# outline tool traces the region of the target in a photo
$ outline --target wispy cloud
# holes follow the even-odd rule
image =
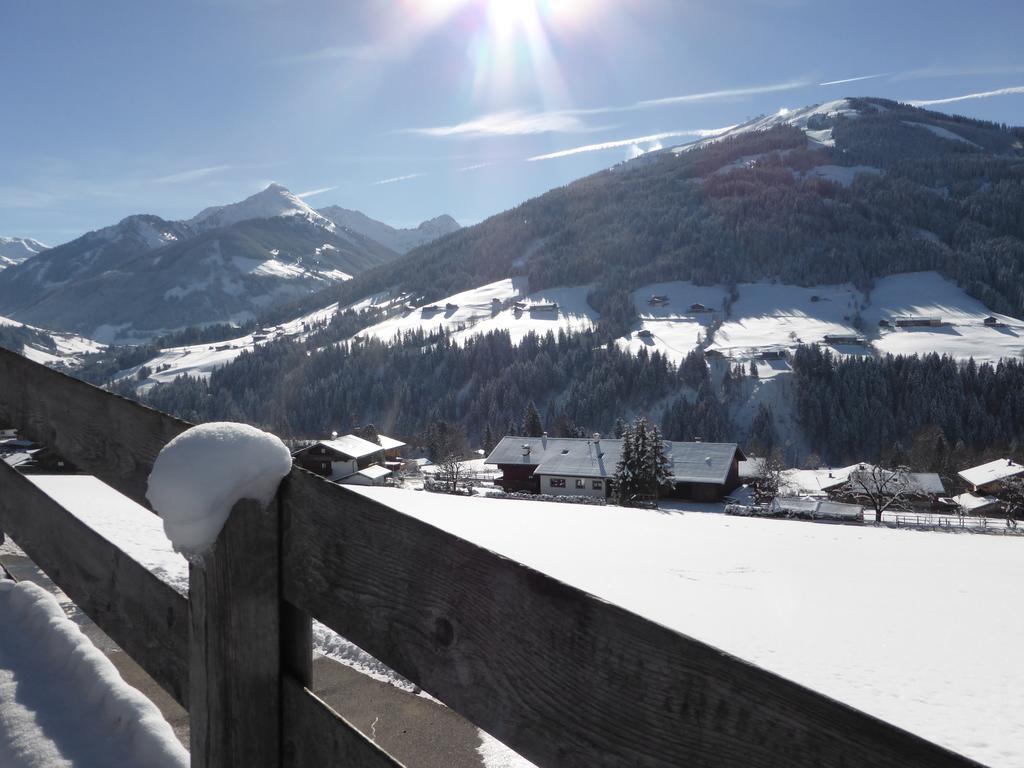
[[[641,101],[625,109],[643,109],[681,104],[733,99],[762,94],[793,90],[813,85],[811,82],[801,80],[765,85],[694,93]]]
[[[642,144],[660,142],[666,139],[682,137],[688,137],[703,138],[715,136],[729,130],[732,126],[715,129],[699,129],[658,133],[645,136],[609,141],[586,145],[535,156],[527,158],[527,162],[532,162],[562,158],[583,153],[608,150],[624,147],[638,146]]]
[[[332,191],[338,188],[337,186],[327,187],[319,188],[296,194],[297,198],[303,199],[331,191]]]
[[[592,130],[574,114],[564,111],[540,112],[530,112],[518,110],[512,110],[483,115],[475,119],[452,125],[422,128],[406,129],[400,132],[435,137],[449,137],[456,136],[470,138],[538,134],[552,132],[574,133]]]
[[[413,173],[411,174],[388,178],[373,182],[372,185],[379,185],[390,184],[422,177],[426,174],[422,173]]]
[[[1015,86],[995,90],[971,93],[957,96],[936,99],[907,101],[907,103],[913,106],[921,107],[947,104],[970,100],[987,98],[1008,95],[1024,94],[1024,86]]]
[[[200,168],[159,177],[152,180],[153,183],[162,184],[169,184],[184,183],[198,180],[230,169],[234,166],[228,165],[213,166]]]
[[[471,165],[462,167],[456,169],[457,172],[467,172],[481,169],[493,166],[497,163],[493,162],[482,162]]]
[[[474,119],[452,125],[421,128],[404,129],[396,132],[435,137],[458,137],[473,138],[552,133],[582,133],[603,130],[607,126],[594,126],[581,118],[589,116],[637,111],[683,104],[735,99],[762,94],[793,90],[814,85],[811,81],[801,80],[780,83],[693,93],[640,101],[626,105],[541,111],[513,110],[486,114]]]
[[[822,82],[817,85],[821,86],[830,86],[857,82],[890,76],[891,73],[884,73],[878,74],[848,78]]]

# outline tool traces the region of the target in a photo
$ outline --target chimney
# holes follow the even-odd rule
[[[542,444],[545,449],[546,449],[547,445],[548,434],[545,430],[542,434]]]
[[[701,436],[696,436],[693,438],[693,442],[698,443],[702,442],[702,440]]]
[[[529,444],[522,444],[522,456],[526,457],[530,456],[531,448]]]
[[[337,439],[338,435],[337,431],[332,431],[331,434],[331,439]]]

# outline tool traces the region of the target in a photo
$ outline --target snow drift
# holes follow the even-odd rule
[[[202,555],[212,547],[234,504],[241,499],[252,499],[266,505],[273,496],[281,479],[291,470],[291,456],[286,446],[274,435],[246,425],[226,422],[213,422],[193,427],[169,442],[158,456],[149,478],[147,497],[164,522],[164,528],[176,551],[189,555]]]
[[[0,581],[0,730],[0,764],[14,768],[118,768],[187,768],[190,758],[157,708],[141,693],[124,682],[114,666],[65,615],[54,597],[32,582]]]

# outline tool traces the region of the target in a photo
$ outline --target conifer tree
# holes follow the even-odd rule
[[[524,413],[521,432],[523,436],[532,437],[542,437],[544,430],[540,415],[533,401],[530,401]]]

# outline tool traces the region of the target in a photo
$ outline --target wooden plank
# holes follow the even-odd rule
[[[672,766],[826,768],[964,767],[976,763],[833,700],[424,523],[296,469],[278,491],[287,520],[283,545],[283,595],[541,767],[566,768],[627,765],[642,768],[668,768]]]
[[[185,705],[188,700],[188,600],[74,516],[18,472],[0,461],[0,529],[9,534],[34,562],[108,635],[178,702]]]
[[[0,349],[0,421],[2,425],[16,427],[29,438],[52,449],[59,455],[143,505],[149,507],[145,494],[149,471],[163,445],[192,425],[48,368],[7,350]]]
[[[283,747],[282,756],[282,768],[312,768],[322,766],[350,766],[361,768],[402,768],[402,764],[379,747],[309,690],[292,677],[286,675],[282,682]]]
[[[192,768],[278,768],[280,758],[280,663],[280,617],[279,582],[280,571],[279,522],[276,503],[265,509],[255,501],[245,500],[236,503],[211,552],[190,564],[190,645],[191,677],[189,707]]]

